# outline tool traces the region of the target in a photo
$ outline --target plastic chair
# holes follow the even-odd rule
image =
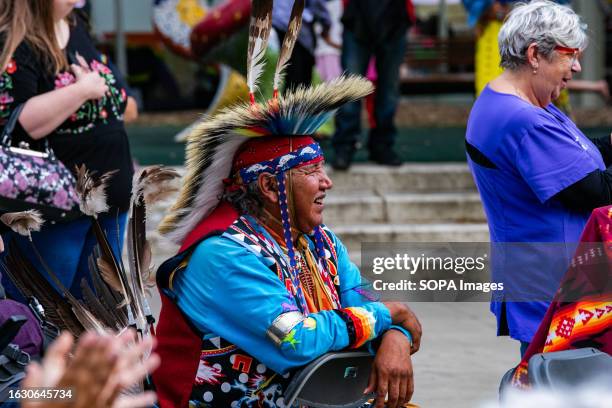
[[[529,359],[529,379],[531,384],[535,387],[540,386],[549,387],[553,389],[565,389],[569,386],[575,386],[581,383],[593,379],[604,380],[605,375],[609,377],[606,381],[612,380],[612,357],[606,353],[593,348],[583,348],[579,349],[567,350],[557,352],[543,353],[536,354]]]
[[[499,391],[498,389],[500,401],[502,399],[503,399],[505,393],[507,389],[511,387],[512,378],[513,378],[516,368],[517,367],[514,367],[506,372],[502,378],[500,382]]]
[[[373,395],[364,395],[363,391],[367,385],[374,356],[367,352],[359,351],[349,351],[345,352],[335,352],[325,354],[295,373],[284,394],[286,406],[290,406],[295,402],[315,408],[350,408],[362,406]]]

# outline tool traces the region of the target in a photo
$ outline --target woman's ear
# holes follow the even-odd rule
[[[279,200],[278,195],[278,187],[276,178],[272,174],[268,173],[263,173],[258,176],[257,182],[260,192],[263,198],[267,201],[271,203],[278,203]]]
[[[536,72],[539,67],[539,61],[540,55],[538,51],[537,44],[534,42],[529,45],[526,51],[527,63],[531,70],[535,70]]]

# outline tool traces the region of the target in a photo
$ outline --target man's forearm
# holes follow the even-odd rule
[[[389,310],[391,315],[392,323],[397,325],[401,325],[404,327],[401,323],[408,319],[411,313],[408,307],[404,303],[398,302],[382,302]]]
[[[382,302],[388,308],[391,315],[392,324],[399,326],[405,329],[409,332],[412,339],[412,352],[418,351],[422,334],[422,327],[417,317],[405,303],[397,302]]]

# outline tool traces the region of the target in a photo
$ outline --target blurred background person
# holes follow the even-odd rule
[[[321,37],[329,42],[329,32],[331,24],[331,19],[324,0],[306,0],[304,10],[302,16],[302,26],[296,43],[289,61],[285,76],[285,88],[287,91],[294,89],[298,86],[310,86],[312,81],[312,73],[315,63],[315,51],[317,44],[317,35],[315,29],[315,24],[320,24],[321,28]],[[293,1],[282,1],[274,3],[272,23],[279,40],[279,44],[282,44],[290,19]]]
[[[135,91],[124,80],[123,85],[127,95],[127,100],[125,110],[123,116],[125,123],[131,123],[137,120],[139,113],[139,105]],[[74,12],[78,17],[82,19],[86,26],[90,37],[95,41],[95,36],[92,28],[91,17],[91,3],[86,0],[78,0],[75,6]],[[122,76],[117,66],[110,60],[106,54],[101,54],[100,57],[108,66],[112,70],[115,77],[122,78]],[[93,43],[97,46],[99,44]]]
[[[475,28],[476,36],[475,73],[475,88],[477,97],[488,83],[502,73],[503,69],[500,65],[500,57],[498,43],[498,35],[505,17],[518,0],[461,0],[468,14],[468,24]],[[609,101],[609,91],[607,82],[603,79],[598,81],[574,80],[568,84],[568,87],[561,92],[558,98],[554,100],[555,105],[571,118],[572,112],[568,90],[592,92],[600,93],[604,100]],[[557,4],[570,5],[570,0],[555,0]]]
[[[127,97],[122,79],[111,70],[94,46],[83,21],[72,13],[77,0],[7,0],[0,2],[0,35],[3,47],[0,62],[3,69],[0,80],[0,119],[4,122],[18,105],[25,104],[12,138],[40,147],[39,140],[46,137],[58,158],[71,170],[82,164],[99,175],[117,169],[106,191],[110,211],[98,217],[117,256],[120,256],[130,196],[133,171],[130,150],[123,120]],[[65,286],[79,297],[80,291],[79,283],[88,270],[87,261],[95,242],[89,219],[83,218],[66,223],[46,224],[40,232],[32,234],[33,242],[48,264]],[[23,254],[32,254],[31,247],[26,238],[14,237]],[[43,269],[36,257],[31,255],[30,261],[44,274]],[[10,286],[6,290],[15,296]]]
[[[322,80],[328,82],[338,77],[342,74],[342,69],[340,61],[341,48],[342,26],[340,19],[342,15],[342,0],[330,0],[325,3],[330,16],[331,25],[329,30],[329,34],[324,41],[320,41],[315,52],[317,70],[320,75]]]
[[[342,39],[342,50],[341,61],[343,70],[347,73],[366,75],[371,56],[375,57],[375,63],[377,76],[374,106],[374,115],[375,125],[370,130],[367,144],[370,160],[379,164],[395,166],[401,165],[401,159],[394,150],[396,132],[394,118],[399,96],[399,68],[404,59],[406,43],[406,32],[415,19],[414,8],[411,1],[379,0],[347,0],[342,20],[344,27]],[[332,142],[336,155],[331,165],[337,170],[347,170],[351,164],[361,130],[361,102],[357,101],[341,107],[336,117],[336,130]]]
[[[521,342],[521,355],[524,353],[548,307],[547,299],[551,299],[568,267],[576,243],[592,210],[612,202],[612,151],[610,136],[590,141],[564,113],[552,104],[575,74],[581,71],[580,57],[588,42],[585,25],[570,8],[542,0],[520,5],[510,12],[499,33],[499,46],[503,73],[486,85],[473,107],[469,117],[466,138],[468,161],[484,206],[492,243],[536,243],[520,254],[493,257],[492,264],[493,280],[504,282],[504,297],[491,303],[491,310],[496,315],[499,335],[508,335]],[[511,289],[515,290],[514,295],[531,294],[535,301],[509,302]],[[557,243],[554,247],[540,243]]]

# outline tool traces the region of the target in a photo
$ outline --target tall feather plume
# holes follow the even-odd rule
[[[13,231],[20,235],[28,237],[31,241],[31,231],[39,231],[44,222],[41,213],[35,210],[27,210],[27,211],[8,213],[6,213],[0,216],[0,220]]]
[[[249,31],[249,35],[247,57],[247,83],[250,95],[251,103],[255,104],[255,93],[258,88],[258,83],[259,79],[262,74],[265,63],[264,58],[268,43],[270,33],[272,26],[272,12],[273,0],[253,0]]]
[[[305,5],[305,0],[295,0],[293,5],[289,24],[283,40],[280,52],[275,71],[273,83],[274,91],[274,96],[276,99],[282,81],[284,80],[284,72],[287,66],[297,40],[302,24],[302,16]]]
[[[172,183],[180,176],[175,170],[161,166],[154,166],[140,170],[134,178],[127,238],[130,279],[136,307],[142,310],[147,319],[147,323],[152,324],[154,320],[146,295],[151,277],[151,248],[146,237],[146,206],[164,198],[177,191],[178,187]]]
[[[79,206],[81,211],[85,214],[95,218],[99,213],[103,213],[109,210],[106,198],[106,191],[107,184],[110,179],[118,170],[115,170],[104,173],[101,177],[93,177],[95,172],[90,172],[84,164],[76,167],[76,191],[79,198]]]

